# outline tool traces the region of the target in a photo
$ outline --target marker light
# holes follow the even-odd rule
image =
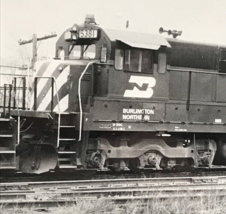
[[[70,41],[77,40],[77,36],[75,35],[76,34],[70,31],[67,31],[67,33],[66,31],[64,35],[65,41]]]
[[[106,63],[107,57],[107,47],[102,47],[101,50],[101,57],[100,62],[104,63],[105,61]]]
[[[74,24],[71,30],[71,32],[77,32],[77,26],[75,25]]]
[[[66,41],[72,40],[71,39],[71,33],[72,32],[69,31],[65,32],[64,37]]]

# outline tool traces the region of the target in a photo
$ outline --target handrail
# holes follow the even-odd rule
[[[58,112],[58,125],[57,142],[57,149],[59,146],[59,142],[60,126],[61,121],[60,106],[59,97],[57,85],[55,77],[50,77],[36,76],[34,82],[35,83],[34,86],[34,110],[36,110],[36,105],[37,89],[37,79],[40,78],[40,79],[43,78],[52,79],[51,86],[52,88],[51,99],[52,97],[51,102],[51,115],[53,112],[53,106],[54,102],[53,104],[54,88],[54,84],[55,86],[57,100]]]
[[[23,77],[14,77],[14,103],[13,108],[16,109],[16,97],[17,89],[22,89],[22,109],[25,110],[26,108],[25,103],[26,105],[26,88],[27,90],[26,83],[26,78],[25,76]],[[17,87],[17,79],[20,78],[23,80],[23,86],[21,87]],[[17,105],[18,107],[18,102]]]
[[[82,129],[82,128],[83,112],[81,100],[81,81],[85,73],[90,65],[96,63],[94,62],[89,62],[86,66],[81,75],[79,78],[78,86],[78,90],[79,106],[80,115],[79,128],[79,136],[78,141],[81,141]]]
[[[3,100],[4,98],[3,105],[3,114],[5,118],[7,116],[6,113],[6,97],[7,85],[9,88],[9,93],[8,106],[8,117],[10,117],[11,103],[11,99],[12,87],[13,89],[12,84],[4,84],[4,96]]]
[[[226,73],[222,73],[217,70],[209,70],[211,71],[205,70],[197,70],[190,68],[167,68],[168,71],[171,72],[169,71],[182,72],[187,72],[198,73],[209,74],[222,75],[226,75]],[[215,71],[217,72],[214,72]]]
[[[188,88],[187,99],[186,110],[189,111],[190,107],[190,103],[191,91],[191,87],[192,77],[192,73],[190,70],[189,73]]]
[[[57,148],[59,147],[59,143],[60,131],[61,117],[60,110],[60,106],[59,97],[57,85],[55,77],[52,77],[55,84],[56,93],[57,99],[58,113],[58,125],[57,140]],[[53,81],[52,83],[52,88],[53,86]],[[53,90],[52,92],[52,97],[53,95]]]

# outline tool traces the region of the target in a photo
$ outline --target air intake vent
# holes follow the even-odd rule
[[[91,74],[87,73],[85,74],[84,75],[82,78],[83,81],[90,81],[91,79]]]

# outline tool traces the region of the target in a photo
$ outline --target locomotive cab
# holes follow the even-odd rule
[[[142,100],[148,99],[151,100],[168,100],[169,92],[168,84],[169,76],[166,71],[167,63],[166,50],[171,47],[168,42],[160,36],[141,33],[137,34],[133,32],[106,29],[102,29],[95,25],[95,20],[90,20],[81,25],[75,25],[63,33],[56,44],[56,59],[69,64],[70,69],[67,82],[69,90],[69,102],[67,111],[79,111],[79,100],[74,93],[81,93],[81,101],[86,111],[89,111],[89,104],[94,102],[95,106],[103,105],[103,99],[131,99],[133,102],[135,98]],[[85,67],[89,62],[90,64],[81,80],[81,88],[78,88],[78,81]],[[140,106],[137,101],[134,106]],[[113,101],[113,106],[119,103]],[[114,118],[115,121],[123,118]],[[142,103],[139,108],[143,108]],[[125,107],[121,106],[122,110]]]
[[[112,56],[114,60],[114,69],[111,71],[109,71],[110,81],[113,82],[117,82],[117,87],[114,85],[109,85],[109,96],[114,97],[119,97],[123,99],[133,99],[137,98],[139,99],[164,100],[168,100],[168,88],[166,87],[168,79],[166,71],[166,50],[170,46],[164,38],[155,35],[145,34],[140,33],[138,36],[135,32],[122,31],[106,30],[107,34],[111,39],[112,43]]]

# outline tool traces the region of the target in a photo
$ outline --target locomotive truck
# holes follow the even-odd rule
[[[27,85],[28,80],[24,77],[22,88],[17,86],[16,77],[11,85],[5,85],[4,106],[0,121],[1,129],[0,138],[0,169],[13,169],[28,173],[41,173],[53,170],[73,171],[78,170],[109,170],[120,171],[131,170],[135,172],[142,170],[164,170],[202,168],[226,168],[226,46],[212,44],[189,42],[174,38],[165,38],[160,35],[100,28],[95,22],[94,17],[88,16],[82,25],[75,24],[61,35],[56,44],[55,59],[37,62],[30,80],[31,84]]]

